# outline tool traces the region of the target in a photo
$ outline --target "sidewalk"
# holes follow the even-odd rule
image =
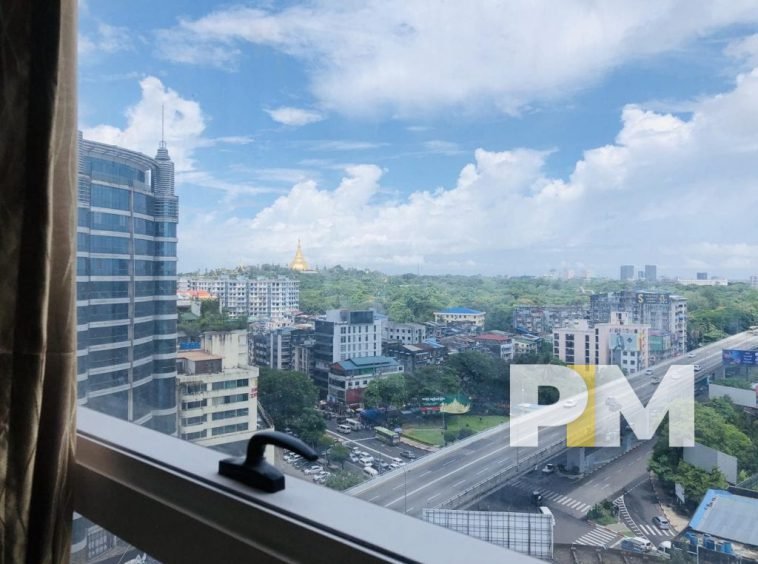
[[[689,517],[679,513],[678,509],[674,504],[672,497],[664,493],[657,477],[654,473],[650,472],[650,480],[661,510],[663,514],[668,520],[673,529],[678,532],[684,531],[689,526]]]

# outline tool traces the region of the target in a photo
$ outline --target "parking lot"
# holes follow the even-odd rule
[[[336,421],[327,421],[327,435],[346,446],[350,451],[349,459],[344,463],[344,469],[367,479],[374,477],[403,466],[408,462],[424,456],[428,452],[403,443],[392,445],[376,438],[376,432],[372,429],[366,429],[352,430],[348,433],[338,431]],[[328,468],[327,461],[322,459],[316,462],[310,462],[292,453],[284,452],[281,459],[285,470],[288,474],[323,484],[336,469]]]

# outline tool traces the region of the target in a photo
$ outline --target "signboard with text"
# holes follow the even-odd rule
[[[725,365],[737,365],[756,366],[758,363],[758,351],[752,350],[726,349],[722,349],[722,360]]]

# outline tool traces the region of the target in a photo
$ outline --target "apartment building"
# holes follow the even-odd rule
[[[232,317],[253,317],[273,320],[282,323],[290,321],[299,308],[299,281],[285,276],[249,278],[247,277],[182,277],[179,281],[179,290],[202,290],[216,296],[222,310]]]
[[[555,329],[565,327],[577,320],[587,318],[589,308],[584,304],[572,304],[570,305],[550,305],[546,306],[526,305],[515,305],[513,313],[513,327],[518,331],[524,332],[535,335],[548,335]]]
[[[398,341],[404,344],[414,344],[423,341],[426,337],[426,325],[418,323],[403,323],[387,320],[383,325],[383,338],[387,341]]]
[[[362,407],[364,391],[372,381],[403,373],[403,366],[393,358],[382,356],[367,356],[342,360],[331,365],[328,375],[328,386],[327,401],[343,404],[348,407]]]

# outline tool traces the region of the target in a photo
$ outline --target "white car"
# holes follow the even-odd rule
[[[365,466],[367,466],[371,464],[374,460],[375,459],[371,456],[363,456],[358,460]]]
[[[323,468],[319,465],[314,465],[310,467],[305,469],[304,472],[306,475],[310,475],[317,474],[323,471]]]
[[[692,358],[693,358],[697,355],[693,352],[689,352],[688,354],[687,352],[687,357]]]
[[[653,374],[653,370],[649,368],[645,370],[645,374],[647,375],[651,375]]]
[[[568,408],[572,408],[576,406],[577,404],[576,400],[572,399],[568,399],[563,402],[563,407]]]
[[[402,459],[397,457],[394,457],[390,459],[393,462],[401,465],[405,464],[403,460]]]
[[[693,367],[694,371],[697,372],[701,370],[703,368],[698,364],[694,364]]]
[[[551,474],[555,472],[555,465],[551,463],[547,463],[542,469],[542,473],[547,474]]]

